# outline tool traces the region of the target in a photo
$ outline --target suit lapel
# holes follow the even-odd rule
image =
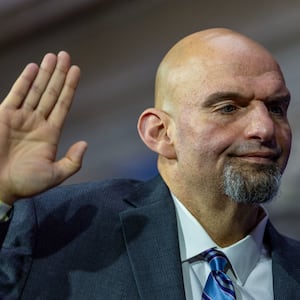
[[[185,298],[183,284],[177,232],[176,216],[174,206],[168,190],[161,179],[157,178],[149,183],[144,184],[132,195],[127,200],[135,207],[124,212],[120,215],[126,246],[138,289],[141,299],[164,299],[181,300]]]
[[[266,229],[266,243],[271,246],[273,282],[274,299],[282,300],[283,299],[296,299],[300,292],[300,258],[299,249],[300,243],[282,236],[276,230],[269,222]]]
[[[0,252],[0,299],[19,299],[25,282],[29,272],[32,262],[32,255],[34,240],[35,215],[32,201],[26,200],[24,201],[20,201],[15,204],[12,218],[10,222],[10,225]]]

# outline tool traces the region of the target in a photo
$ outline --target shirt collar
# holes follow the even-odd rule
[[[186,261],[198,255],[207,249],[215,247],[224,252],[231,264],[234,272],[238,280],[243,284],[244,284],[249,275],[259,260],[262,252],[263,244],[263,237],[268,217],[267,212],[265,216],[254,229],[251,233],[241,240],[231,246],[224,248],[220,248],[210,237],[201,225],[178,199],[172,194],[175,205],[178,225],[178,230],[180,253],[182,262]]]

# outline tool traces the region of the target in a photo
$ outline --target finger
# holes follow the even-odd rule
[[[2,103],[4,106],[12,108],[19,108],[22,104],[27,95],[30,88],[32,84],[38,73],[39,68],[36,64],[32,63],[29,63],[24,69],[18,78],[13,85],[9,93]]]
[[[55,55],[51,53],[47,53],[44,57],[40,65],[39,71],[34,81],[31,86],[27,96],[23,104],[23,107],[29,110],[34,110],[37,105],[48,84],[49,81],[54,70],[56,65],[57,59]]]
[[[55,105],[59,98],[62,90],[64,86],[66,78],[70,68],[71,60],[69,55],[66,51],[61,51],[57,57],[57,63],[55,69],[41,98],[37,107],[37,109],[43,116],[47,117]]]
[[[55,163],[55,174],[56,182],[53,183],[53,185],[56,185],[62,182],[80,170],[85,152],[87,148],[87,143],[83,141],[80,141],[71,146],[65,156],[65,157]]]
[[[48,121],[56,126],[60,128],[63,124],[67,114],[71,106],[75,92],[79,82],[80,76],[80,70],[78,66],[72,66],[69,71],[66,78],[64,85],[58,100],[48,117]]]

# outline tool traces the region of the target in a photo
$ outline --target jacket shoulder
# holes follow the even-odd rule
[[[111,201],[115,200],[119,200],[125,196],[137,187],[141,182],[137,180],[125,179],[109,179],[111,180],[97,181],[77,184],[67,185],[63,185],[52,189],[42,194],[32,198],[37,206],[44,206],[45,208],[49,207],[50,208],[56,205],[60,205],[63,203],[71,203],[81,205],[81,204],[96,203],[109,200]]]
[[[267,225],[266,230],[265,241],[270,248],[270,251],[272,259],[273,283],[274,291],[274,295],[279,299],[294,299],[295,293],[299,293],[300,287],[300,241],[295,240],[281,234],[274,228],[270,222]]]

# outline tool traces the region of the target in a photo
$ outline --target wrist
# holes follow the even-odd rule
[[[13,195],[8,193],[3,192],[5,191],[0,190],[0,203],[2,203],[9,206],[12,206],[17,199],[18,198]]]
[[[12,206],[5,203],[0,200],[0,223],[2,223],[8,221],[10,218],[10,214],[12,207]]]

